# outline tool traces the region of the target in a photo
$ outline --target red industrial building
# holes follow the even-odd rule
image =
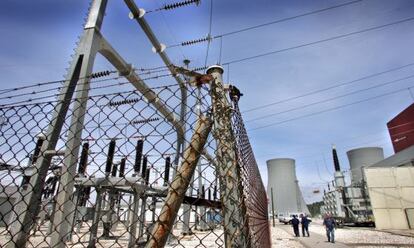
[[[394,151],[396,153],[409,147],[414,145],[414,104],[412,104],[404,110],[391,120],[387,124],[391,140],[393,145]]]

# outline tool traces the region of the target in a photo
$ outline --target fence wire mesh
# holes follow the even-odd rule
[[[0,247],[165,247],[240,247],[270,247],[265,193],[237,104],[233,107],[233,123],[229,112],[225,108],[214,111],[214,91],[207,86],[186,88],[188,99],[184,102],[181,98],[182,88],[174,84],[149,89],[157,95],[157,99],[147,100],[147,92],[126,89],[122,92],[102,92],[102,88],[92,87],[87,98],[52,99],[39,96],[39,100],[6,102],[0,106],[0,116],[2,120],[0,130]],[[228,116],[228,123],[222,123],[229,134],[230,140],[213,133],[218,131],[217,121],[222,121],[223,114]],[[227,151],[237,155],[228,165],[221,159],[229,154],[220,154],[220,145],[224,141]],[[245,241],[229,245],[228,236],[242,235]],[[229,176],[233,182],[239,195],[227,194]],[[243,206],[242,216],[232,214],[233,207]],[[154,102],[162,103],[169,114],[162,112],[155,106]],[[76,134],[74,127],[83,121],[81,132]],[[184,119],[179,121],[183,106],[187,113]],[[67,114],[63,116],[61,110],[65,104],[68,108]],[[78,116],[79,107],[85,109],[84,115]],[[225,174],[230,170],[239,171],[234,175]],[[236,226],[241,232],[231,233]],[[230,110],[231,106],[221,105]],[[61,92],[66,90],[63,85]]]
[[[243,121],[242,115],[238,105],[239,96],[236,92],[236,95],[232,95],[233,111],[232,120],[234,136],[235,136],[239,166],[241,170],[241,176],[244,205],[246,209],[247,223],[249,234],[249,247],[271,247],[270,232],[268,217],[268,202],[266,193],[254,155]]]

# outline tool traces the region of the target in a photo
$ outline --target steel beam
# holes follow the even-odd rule
[[[132,17],[135,19],[149,39],[155,50],[169,70],[176,81],[179,85],[181,94],[181,102],[180,119],[181,123],[185,123],[187,112],[187,87],[185,83],[177,74],[174,66],[169,58],[167,54],[163,49],[161,44],[158,40],[151,28],[146,21],[143,15],[141,15],[142,12],[133,0],[124,0],[131,12]],[[179,162],[179,158],[184,150],[185,132],[185,126],[183,134],[177,133],[177,154],[174,160],[175,165],[177,166]],[[176,167],[173,171],[173,178],[176,172]]]
[[[83,56],[80,56],[75,63],[72,64],[69,75],[61,91],[56,109],[53,113],[51,121],[47,130],[45,141],[43,143],[40,155],[34,166],[35,173],[30,179],[30,181],[27,186],[22,188],[18,198],[14,209],[15,216],[11,218],[11,224],[9,230],[12,241],[8,243],[7,247],[13,247],[22,248],[26,246],[26,242],[28,241],[30,232],[34,224],[35,219],[39,212],[42,191],[51,160],[51,156],[44,156],[43,153],[48,150],[54,150],[59,139],[60,135],[79,77],[83,63]]]
[[[62,169],[62,175],[60,181],[60,185],[56,203],[56,209],[52,223],[51,246],[61,248],[65,247],[65,242],[71,239],[71,235],[73,230],[76,207],[77,197],[73,197],[74,193],[74,180],[76,173],[76,166],[78,161],[79,149],[81,145],[81,139],[90,87],[88,76],[92,73],[93,66],[96,55],[100,47],[101,37],[99,33],[102,24],[107,2],[107,0],[93,0],[87,22],[84,29],[84,33],[79,43],[75,57],[83,56],[84,60],[80,74],[79,87],[73,107],[74,109],[68,134],[65,156]]]

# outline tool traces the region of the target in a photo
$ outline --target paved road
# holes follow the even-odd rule
[[[311,229],[310,230],[310,237],[301,237],[297,238],[300,243],[304,246],[308,248],[313,248],[317,247],[318,248],[345,248],[350,247],[342,243],[338,242],[332,243],[327,242],[327,237],[319,234],[313,233]],[[276,224],[276,227],[284,230],[291,234],[293,238],[294,237],[293,232],[293,228],[289,225],[280,224]],[[301,227],[300,230],[301,232]]]

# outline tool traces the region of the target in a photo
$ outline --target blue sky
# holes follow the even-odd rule
[[[345,151],[362,146],[382,146],[387,157],[393,153],[385,123],[414,101],[408,90],[335,110],[255,130],[251,129],[314,113],[389,92],[414,86],[414,79],[409,79],[320,104],[304,107],[314,102],[345,94],[350,92],[412,75],[414,70],[413,66],[328,91],[243,114],[265,185],[267,181],[266,160],[279,157],[288,157],[296,159],[297,175],[304,192],[305,200],[309,202],[320,199],[320,195],[313,195],[312,190],[318,188],[322,190],[326,180],[331,180],[333,169],[331,154],[331,144],[336,144],[342,166],[345,170],[349,167]],[[240,103],[242,111],[266,104],[275,102],[414,62],[414,39],[413,20],[380,29],[344,38],[317,44],[225,66],[225,79],[229,76],[230,82],[240,88],[244,95]],[[4,0],[0,2],[0,58],[1,88],[24,85],[36,82],[62,79],[81,30],[89,3],[85,0],[42,0],[38,1]],[[414,16],[414,2],[409,0],[365,0],[347,6],[225,37],[222,41],[221,63],[286,48],[409,18]],[[288,1],[258,0],[254,1],[213,0],[212,34],[215,35],[347,2],[334,0]],[[161,65],[161,60],[151,52],[151,45],[136,23],[128,19],[128,11],[122,0],[109,0],[108,9],[102,32],[123,57],[138,67],[149,67]],[[183,41],[205,37],[209,31],[210,0],[202,0],[200,6],[189,6],[174,10],[147,14],[146,18],[161,42],[168,45]],[[203,66],[206,55],[206,43],[192,46],[166,49],[174,63],[181,64],[184,57],[189,58],[193,67]],[[211,45],[207,64],[219,63],[220,40],[216,39]],[[169,1],[157,0],[141,0],[136,3],[147,10],[156,8]],[[304,108],[256,121],[248,120],[298,107]],[[98,58],[94,71],[111,68],[102,58]]]

